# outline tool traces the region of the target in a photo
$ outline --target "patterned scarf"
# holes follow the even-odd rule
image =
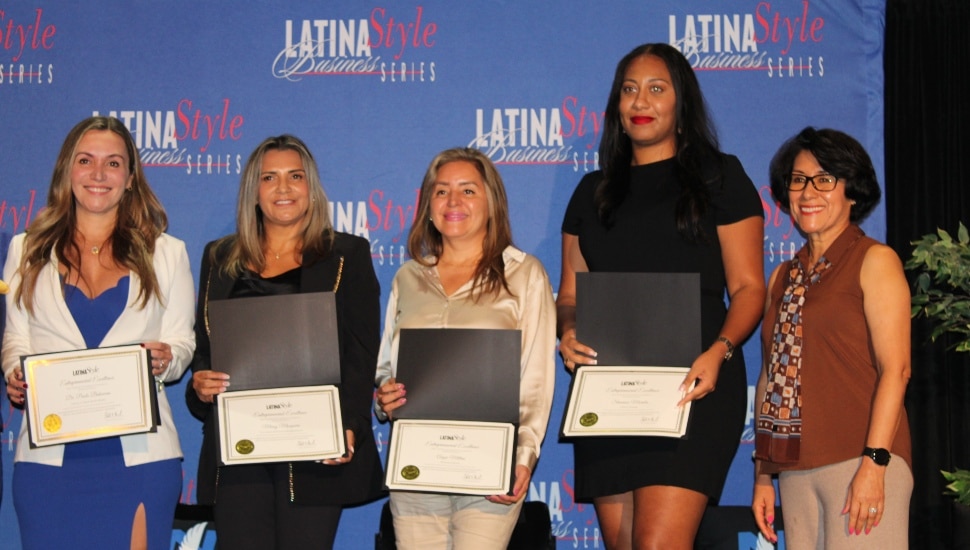
[[[802,343],[802,310],[808,288],[819,281],[823,272],[832,265],[823,255],[811,271],[806,274],[798,258],[793,259],[788,274],[788,283],[780,303],[777,318],[772,330],[773,338],[769,362],[767,382],[756,429],[756,458],[775,463],[797,463],[800,451],[802,404],[800,390],[800,378]]]

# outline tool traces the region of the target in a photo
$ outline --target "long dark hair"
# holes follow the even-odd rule
[[[676,174],[682,190],[675,209],[678,230],[688,241],[699,241],[705,238],[700,222],[710,203],[709,184],[720,177],[719,160],[719,145],[713,122],[708,115],[704,98],[695,74],[687,59],[675,48],[665,43],[649,43],[638,46],[621,59],[617,65],[605,112],[604,128],[599,150],[603,176],[595,191],[595,202],[601,222],[608,228],[614,224],[616,212],[629,190],[630,169],[633,156],[631,139],[624,133],[619,112],[619,99],[628,66],[637,58],[647,55],[654,56],[664,62],[670,73],[676,97]]]

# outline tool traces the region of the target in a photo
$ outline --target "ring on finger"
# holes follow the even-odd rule
[[[872,515],[876,515],[878,512],[878,508],[873,506],[868,509],[869,514]]]

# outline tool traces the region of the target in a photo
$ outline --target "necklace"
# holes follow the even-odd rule
[[[94,255],[99,255],[104,249],[106,245],[108,240],[107,239],[99,245],[92,245],[90,248],[90,252]],[[87,246],[87,240],[88,239],[84,238],[84,246]],[[82,237],[83,239],[83,234]]]
[[[285,257],[288,254],[292,254],[300,248],[299,241],[289,240],[283,242],[283,247],[278,251],[274,251],[267,242],[265,245],[266,255],[268,258],[271,254],[276,260],[280,260],[281,255]],[[287,247],[288,243],[294,245],[288,248]]]
[[[280,260],[281,254],[288,253],[285,249],[281,251],[277,252],[278,251],[274,251],[267,246],[267,250],[270,254],[274,256],[276,260]],[[296,249],[290,249],[289,252],[291,253]]]

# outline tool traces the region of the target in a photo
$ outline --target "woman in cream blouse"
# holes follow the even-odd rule
[[[401,328],[461,328],[516,329],[521,330],[521,373],[518,441],[513,495],[474,496],[391,491],[390,502],[398,548],[504,548],[508,543],[535,467],[549,416],[554,386],[555,312],[550,283],[540,261],[512,246],[507,200],[502,180],[492,162],[477,149],[459,148],[443,151],[432,160],[423,180],[416,220],[410,231],[408,245],[411,258],[395,275],[387,309],[376,380],[378,415],[385,419],[408,400],[406,383],[395,379],[399,332]]]

